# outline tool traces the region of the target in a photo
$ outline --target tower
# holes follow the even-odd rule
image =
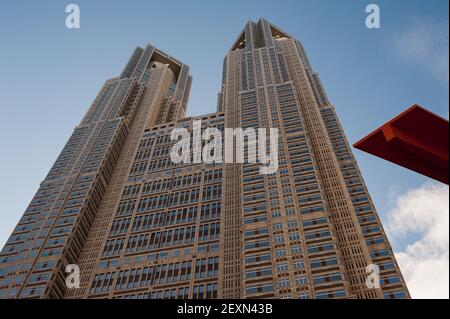
[[[56,161],[0,254],[0,297],[7,298],[347,298],[409,298],[408,292],[392,251],[333,107],[328,100],[317,73],[313,71],[301,43],[264,19],[248,23],[224,59],[222,81],[216,112],[192,118],[185,116],[191,80],[187,66],[155,47],[136,48],[120,76],[107,81]],[[215,127],[221,132],[226,128],[277,128],[279,132],[278,147],[278,170],[272,174],[260,174],[257,163],[173,163],[170,154],[173,143],[171,135],[174,128],[193,129],[193,120],[202,120],[202,127]],[[80,269],[80,288],[66,288],[66,267],[75,263]],[[380,269],[380,289],[366,284],[366,266],[374,264]]]
[[[276,127],[280,130],[279,153],[279,170],[272,176],[258,176],[252,165],[224,167],[227,180],[226,193],[232,193],[234,205],[224,206],[224,213],[230,225],[224,229],[225,242],[230,242],[230,249],[224,252],[224,266],[230,285],[223,292],[225,297],[242,297],[355,298],[397,298],[410,297],[377,214],[333,107],[329,102],[318,75],[312,68],[301,43],[265,20],[261,18],[257,23],[249,22],[225,57],[222,90],[219,96],[219,110],[225,111],[225,127]],[[376,264],[381,272],[381,289],[368,288],[366,266]]]

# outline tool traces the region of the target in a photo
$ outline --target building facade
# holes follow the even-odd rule
[[[57,159],[0,254],[0,298],[135,298],[150,299],[175,298],[410,298],[409,294],[381,224],[333,107],[328,100],[319,78],[310,65],[301,43],[264,19],[255,22],[248,22],[224,59],[221,88],[215,113],[192,118],[185,116],[191,81],[189,67],[153,46],[136,49],[120,76],[107,81]],[[223,132],[225,128],[277,128],[279,132],[278,147],[278,170],[272,174],[259,174],[259,163],[173,163],[170,154],[172,146],[171,133],[174,128],[192,129],[194,120],[202,120],[202,128],[213,127]],[[67,288],[66,266],[75,263],[80,270],[80,288]],[[368,285],[366,268],[375,264],[380,273],[380,286]],[[192,143],[201,142],[193,137]]]

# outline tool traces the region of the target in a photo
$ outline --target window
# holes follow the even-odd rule
[[[273,291],[273,285],[271,284],[264,284],[266,285],[251,286],[246,288],[246,294],[251,295],[249,294],[253,294],[260,293],[269,292]]]
[[[285,278],[281,279],[280,279],[278,283],[279,288],[289,288],[290,284],[289,280]]]

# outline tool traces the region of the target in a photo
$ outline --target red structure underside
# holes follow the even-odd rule
[[[442,118],[417,105],[415,105],[405,111],[361,140],[354,144],[354,147],[361,150],[422,174],[439,181],[448,184],[449,178],[449,167],[448,163],[449,145],[449,122]]]

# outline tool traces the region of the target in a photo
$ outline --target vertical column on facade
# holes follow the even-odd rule
[[[268,176],[269,181],[267,190],[270,196],[269,202],[272,214],[270,218],[273,233],[272,240],[275,261],[274,270],[277,274],[277,282],[274,283],[279,297],[307,298],[340,297],[349,295],[348,283],[345,279],[345,269],[342,264],[332,226],[329,221],[323,208],[327,206],[321,194],[320,179],[316,176],[314,168],[317,166],[308,137],[305,131],[302,118],[299,111],[292,85],[287,76],[285,68],[280,68],[275,52],[275,48],[260,49],[264,66],[256,69],[258,75],[264,68],[264,79],[268,97],[268,110],[267,114],[273,126],[280,129],[279,158],[279,167],[275,176]],[[258,105],[262,112],[265,104],[263,96],[259,95],[259,101]],[[330,280],[333,284],[313,284],[320,279]],[[288,269],[279,269],[283,262],[287,262]],[[323,267],[316,267],[326,260],[327,265]],[[272,206],[272,202],[279,202],[280,207]],[[280,255],[279,251],[286,251],[286,255]],[[277,185],[276,191],[272,190],[273,185]],[[276,213],[283,210],[284,214]],[[339,261],[333,264],[334,259]],[[255,62],[259,64],[260,58]],[[279,238],[284,238],[282,243]],[[271,61],[269,65],[269,56]]]
[[[110,181],[105,190],[105,196],[98,209],[98,212],[86,242],[86,246],[80,255],[79,263],[81,274],[81,285],[80,289],[72,290],[68,291],[66,297],[87,297],[89,284],[92,282],[92,277],[102,251],[101,248],[105,243],[109,228],[117,208],[121,195],[123,184],[128,176],[139,141],[146,124],[157,110],[161,101],[161,87],[166,69],[163,68],[154,70],[149,80],[145,85],[145,90],[142,94],[142,99],[137,99],[135,102],[138,106],[136,110],[135,122],[130,126],[130,131]]]
[[[382,298],[381,290],[368,288],[365,283],[366,274],[365,268],[371,261],[358,221],[352,209],[351,201],[346,190],[345,184],[329,139],[315,99],[313,90],[309,83],[304,65],[294,41],[290,40],[280,41],[289,74],[293,81],[300,107],[310,139],[321,176],[326,196],[329,203],[328,207],[331,219],[335,227],[352,292],[359,298]]]
[[[373,263],[377,265],[380,269],[381,288],[384,294],[385,298],[404,297],[411,298],[386,235],[362,176],[355,158],[348,143],[333,106],[324,103],[321,109],[321,114],[326,127],[343,176],[360,226]],[[321,86],[320,81],[316,84]]]
[[[242,245],[241,238],[241,230],[242,214],[241,210],[240,171],[241,164],[224,163],[224,172],[225,186],[222,204],[224,213],[223,211],[221,222],[224,227],[223,232],[223,265],[222,271],[223,275],[222,286],[222,298],[240,298],[242,295],[242,277],[241,254]],[[225,101],[225,127],[230,128],[240,127],[239,118],[240,118],[239,101],[240,80],[241,68],[240,62],[241,58],[241,52],[235,51],[229,53],[227,57],[227,70],[226,83],[224,95]]]

